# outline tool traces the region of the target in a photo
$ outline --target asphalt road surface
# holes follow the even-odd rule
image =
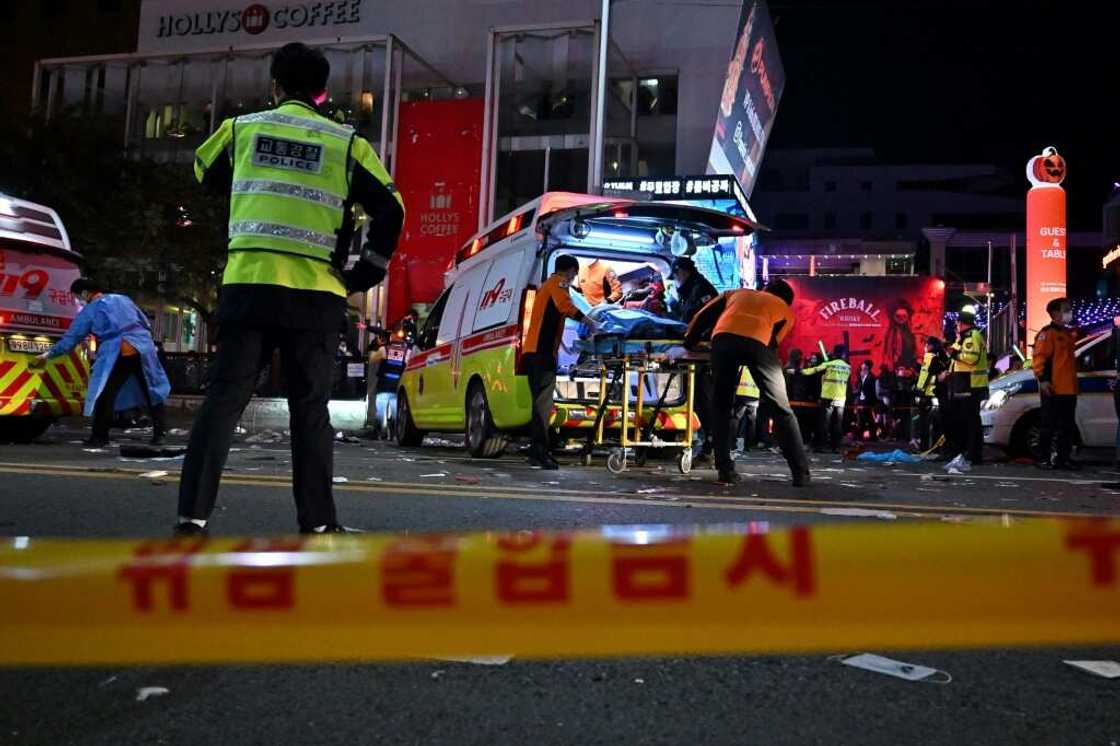
[[[887,652],[896,658],[941,669],[953,676],[950,684],[915,683],[845,667],[825,655],[712,658],[477,662],[423,661],[402,664],[38,669],[0,668],[0,743],[189,743],[288,744],[357,742],[425,744],[564,743],[973,743],[1120,744],[1120,680],[1101,679],[1063,664],[1067,658],[1120,660],[1120,649]],[[405,451],[387,443],[338,442],[335,474],[348,480],[335,488],[344,523],[369,531],[592,528],[608,524],[703,524],[766,521],[773,525],[853,521],[997,521],[1009,526],[1028,518],[1120,514],[1120,474],[1101,461],[1076,474],[1049,474],[1021,464],[992,463],[964,477],[945,477],[936,464],[865,465],[830,455],[814,457],[815,486],[792,489],[780,456],[752,453],[737,466],[747,477],[736,489],[714,485],[712,470],[680,475],[672,461],[655,461],[619,476],[608,473],[600,456],[591,468],[569,465],[555,473],[531,469],[515,454],[493,461],[471,461],[450,441]],[[0,536],[67,537],[164,536],[174,521],[178,461],[123,460],[116,449],[88,453],[77,441],[82,431],[58,428],[39,445],[0,445]],[[287,440],[257,433],[236,443],[210,530],[216,535],[263,535],[290,532],[295,528]],[[142,687],[165,687],[168,693],[139,702],[135,694]]]

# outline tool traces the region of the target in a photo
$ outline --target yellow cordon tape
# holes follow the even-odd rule
[[[691,529],[669,527],[613,528],[577,533],[490,533],[431,536],[353,536],[247,540],[71,541],[12,538],[0,540],[0,662],[6,665],[405,659],[445,655],[594,656],[600,655],[758,653],[1120,642],[1120,521],[1090,520],[1024,522],[1013,526],[924,524],[854,525],[768,529],[767,524]]]

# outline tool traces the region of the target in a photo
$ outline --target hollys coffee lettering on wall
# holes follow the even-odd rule
[[[318,2],[258,2],[222,5],[189,12],[178,12],[172,7],[159,14],[149,31],[158,39],[193,36],[213,37],[232,44],[247,37],[259,36],[270,30],[281,31],[289,30],[306,32],[310,30],[329,28],[361,23],[363,0],[326,0]]]

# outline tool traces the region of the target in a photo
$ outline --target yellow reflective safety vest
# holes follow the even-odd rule
[[[736,394],[736,396],[754,399],[760,399],[760,391],[753,378],[749,370],[746,366],[742,366],[740,379]]]
[[[950,347],[952,360],[950,372],[954,374],[969,373],[969,384],[971,389],[985,389],[988,385],[988,376],[989,366],[985,339],[977,329],[973,328],[966,332]]]
[[[834,358],[814,367],[804,369],[800,372],[805,375],[813,375],[823,371],[821,390],[821,399],[841,404],[846,402],[851,373],[851,366],[841,358]]]
[[[936,381],[935,376],[930,374],[930,367],[932,362],[935,358],[935,354],[927,352],[924,356],[921,369],[916,384],[916,388],[921,395],[928,397],[933,397],[935,393]]]
[[[355,161],[386,185],[393,183],[370,145],[352,129],[324,117],[302,102],[289,100],[274,109],[228,119],[196,150],[195,173],[200,183],[209,167],[220,157],[229,157],[233,170],[229,226],[229,257],[222,284],[270,284],[301,290],[323,291],[346,297],[341,271],[349,251],[349,189]]]

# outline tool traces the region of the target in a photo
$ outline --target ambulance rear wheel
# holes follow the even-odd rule
[[[469,454],[476,458],[495,458],[501,455],[508,443],[507,439],[495,426],[484,387],[481,383],[476,381],[471,387],[467,398],[466,429],[466,444]]]
[[[0,417],[0,443],[11,443],[24,444],[33,442],[44,434],[52,423],[52,419],[41,417],[21,416],[17,417]]]
[[[416,427],[413,421],[406,392],[402,389],[399,393],[397,399],[397,421],[396,432],[398,445],[404,447],[416,447],[421,445],[425,434]]]

